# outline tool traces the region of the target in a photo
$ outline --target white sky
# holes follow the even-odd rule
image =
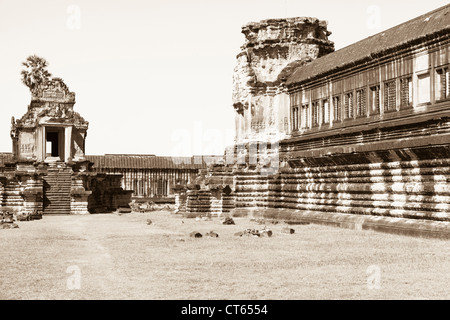
[[[32,53],[48,59],[50,72],[55,76],[63,78],[70,90],[76,93],[75,109],[90,123],[86,143],[86,154],[99,154],[112,153],[169,155],[223,154],[225,146],[232,144],[234,131],[234,113],[231,101],[232,77],[236,55],[244,41],[241,28],[247,22],[273,18],[309,16],[328,21],[328,28],[332,33],[330,40],[334,41],[336,50],[447,4],[441,0],[357,0],[348,1],[318,0],[311,1],[297,0],[141,0],[96,1],[90,0],[0,0],[0,152],[11,152],[10,124],[12,116],[19,118],[26,112],[30,99],[30,93],[20,80],[21,63]]]

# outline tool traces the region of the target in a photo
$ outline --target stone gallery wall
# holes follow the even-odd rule
[[[450,148],[446,147],[436,147],[430,154],[446,155],[437,159],[420,159],[426,152],[422,149],[408,150],[408,154],[413,155],[410,160],[394,161],[396,153],[381,152],[376,155],[388,158],[385,162],[371,163],[370,159],[376,154],[353,154],[327,159],[327,163],[312,160],[294,162],[279,169],[278,174],[268,177],[262,176],[258,170],[240,172],[236,177],[236,208],[250,213],[269,208],[278,209],[292,209],[304,211],[313,211],[421,219],[440,221],[450,221],[450,188],[447,182],[450,177]]]
[[[402,218],[409,222],[396,229],[408,228],[412,222],[438,223],[440,230],[449,235],[448,229],[450,201],[449,173],[450,155],[449,124],[450,96],[448,92],[450,62],[449,57],[450,30],[448,22],[449,5],[341,50],[307,60],[303,59],[310,51],[304,47],[297,60],[281,70],[274,67],[275,62],[264,64],[257,59],[248,69],[243,68],[246,60],[239,56],[235,79],[233,102],[238,115],[242,116],[243,122],[236,121],[236,148],[244,149],[247,155],[244,161],[233,165],[235,206],[234,214],[242,214],[274,216],[278,215],[326,221],[363,217],[390,219]],[[289,130],[278,136],[279,150],[272,150],[278,157],[278,167],[271,163],[272,171],[268,170],[258,149],[250,147],[254,141],[274,142],[268,130],[262,133],[248,124],[254,121],[270,121],[272,113],[258,110],[268,110],[264,101],[272,90],[267,85],[260,99],[254,86],[247,90],[241,90],[244,71],[253,70],[250,79],[267,79],[267,70],[273,70],[278,80],[287,79],[277,83],[278,92],[286,86],[290,105]],[[239,104],[235,98],[244,96],[257,105]],[[251,40],[258,39],[259,29],[251,34]],[[270,109],[275,109],[281,105],[272,104]],[[281,55],[280,63],[286,62]],[[429,81],[420,81],[425,76]],[[391,224],[386,229],[395,229]]]

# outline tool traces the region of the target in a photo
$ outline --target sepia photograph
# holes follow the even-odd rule
[[[146,0],[0,0],[0,300],[157,300],[173,317],[215,317],[254,316],[277,317],[280,307],[270,303],[321,300],[450,300],[450,4],[442,0],[316,0]]]

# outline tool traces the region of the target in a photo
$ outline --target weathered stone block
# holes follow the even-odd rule
[[[202,234],[200,232],[194,231],[190,233],[190,237],[195,238],[201,238],[202,236]]]
[[[204,235],[208,237],[212,237],[216,238],[220,236],[216,233],[217,232],[211,231],[207,233]]]
[[[226,217],[222,223],[222,224],[227,225],[233,225],[235,224],[234,220],[230,217]]]
[[[284,233],[290,234],[294,234],[295,232],[295,230],[291,228],[285,227],[284,227],[281,232]]]

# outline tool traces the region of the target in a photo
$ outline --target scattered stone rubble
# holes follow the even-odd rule
[[[16,213],[15,216],[16,220],[19,221],[29,221],[42,219],[42,211],[35,210],[31,213],[24,212]]]
[[[196,231],[194,231],[190,233],[190,237],[195,238],[200,238],[204,236],[200,233],[201,232]],[[211,231],[207,233],[206,232],[205,237],[209,237],[218,238],[219,236],[216,232],[212,231]]]
[[[132,212],[138,212],[142,213],[156,211],[168,210],[172,210],[173,209],[170,205],[166,204],[156,204],[156,203],[152,201],[140,202],[132,201],[129,205],[131,209]]]
[[[294,234],[295,232],[295,230],[291,228],[285,227],[284,227],[281,232],[284,233],[290,234]]]
[[[264,237],[271,237],[273,233],[270,229],[264,228],[260,230],[250,228],[243,231],[238,232],[233,235],[241,237],[243,236],[247,236]]]
[[[225,217],[224,222],[223,220],[222,224],[227,225],[233,225],[235,224],[234,220],[230,217]]]
[[[211,231],[205,234],[207,235],[204,236],[210,237],[214,237],[216,238],[220,236],[216,233],[217,232]]]
[[[2,213],[2,217],[0,223],[0,228],[3,229],[9,229],[18,228],[19,226],[15,223],[14,222],[14,215],[12,214],[7,211]]]
[[[201,238],[202,236],[202,234],[201,233],[197,231],[194,231],[190,233],[190,237],[195,238]]]
[[[263,218],[253,218],[249,220],[252,221],[253,221],[259,224],[265,224],[269,223],[273,224],[277,224],[279,223],[278,220],[275,219],[267,220]]]

